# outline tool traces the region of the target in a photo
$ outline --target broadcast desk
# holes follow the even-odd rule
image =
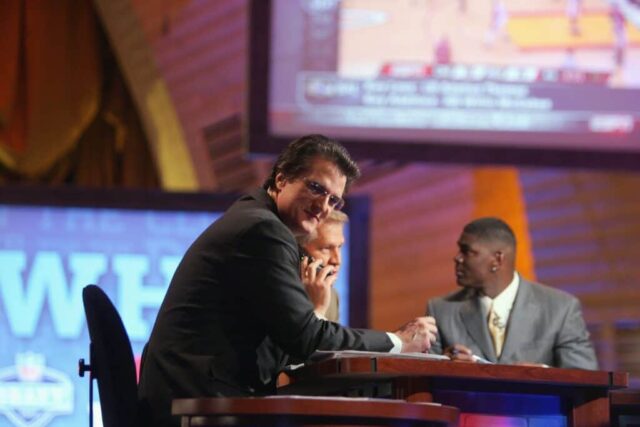
[[[417,359],[393,356],[341,356],[337,353],[331,358],[307,365],[290,373],[289,383],[279,388],[278,394],[288,394],[365,396],[403,399],[412,402],[434,402],[460,408],[460,426],[506,425],[513,426],[546,426],[604,427],[610,424],[610,410],[609,391],[627,387],[629,374],[613,372],[471,363]]]
[[[289,396],[276,396],[274,397],[239,398],[211,398],[175,399],[172,405],[172,414],[181,416],[181,427],[255,426],[266,427],[294,427],[308,425],[316,427],[323,425],[358,426],[368,425],[410,427],[454,427],[458,425],[459,412],[456,408],[428,403],[410,403],[405,401],[385,399],[372,399]]]

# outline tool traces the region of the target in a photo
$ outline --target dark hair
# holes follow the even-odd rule
[[[349,188],[350,184],[360,176],[360,171],[357,165],[351,158],[346,149],[336,141],[320,134],[313,134],[300,137],[289,144],[285,150],[280,154],[273,167],[270,175],[264,183],[262,188],[266,189],[275,188],[275,178],[278,173],[282,173],[287,179],[291,180],[299,177],[309,170],[310,166],[310,161],[315,157],[320,156],[334,163],[347,179],[345,191]]]
[[[484,217],[475,220],[467,224],[463,229],[463,233],[470,234],[476,236],[481,240],[486,241],[497,241],[502,242],[514,248],[516,247],[516,239],[512,230],[508,224],[499,218],[493,217]]]

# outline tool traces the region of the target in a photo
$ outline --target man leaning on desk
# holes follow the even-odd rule
[[[457,284],[463,289],[443,297],[428,301],[427,314],[436,318],[439,336],[429,352],[448,355],[454,360],[510,364],[541,365],[564,368],[598,369],[595,353],[586,328],[578,299],[563,291],[527,281],[515,271],[516,241],[513,231],[505,222],[497,218],[488,217],[475,220],[465,226],[458,242],[459,251],[454,259]]]
[[[179,418],[171,416],[171,401],[176,398],[263,395],[275,392],[276,369],[265,383],[259,374],[262,367],[271,365],[258,350],[267,338],[293,358],[305,360],[316,350],[352,350],[426,352],[435,338],[436,328],[432,317],[415,318],[393,333],[347,328],[317,316],[300,279],[300,255],[296,239],[313,232],[330,213],[344,204],[343,196],[350,183],[360,174],[358,168],[344,148],[335,141],[320,135],[309,135],[292,142],[278,158],[264,186],[239,199],[191,245],[177,268],[157,317],[142,364],[139,392],[139,400],[148,425],[161,426],[179,425]]]

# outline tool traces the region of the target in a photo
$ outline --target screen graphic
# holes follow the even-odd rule
[[[617,152],[640,152],[640,3],[636,0],[489,0],[485,1],[403,0],[271,0],[266,117],[266,132],[270,137],[287,139],[306,133],[325,133],[353,145],[375,143],[399,146],[425,144],[555,150]],[[262,150],[259,139],[252,141],[256,151]],[[375,158],[376,150],[368,150]]]
[[[0,426],[30,427],[35,426],[84,426],[88,424],[88,378],[78,378],[77,361],[82,357],[88,362],[89,341],[82,301],[82,288],[88,284],[97,284],[104,289],[118,310],[129,335],[134,353],[139,357],[175,268],[192,240],[219,215],[201,212],[169,212],[132,210],[2,205],[0,209],[0,373]]]

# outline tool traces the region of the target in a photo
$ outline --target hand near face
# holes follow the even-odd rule
[[[300,272],[302,281],[311,301],[314,306],[314,311],[318,316],[325,317],[326,312],[329,307],[331,299],[331,289],[335,282],[337,277],[334,273],[334,267],[330,266],[326,266],[318,271],[318,268],[322,263],[320,259],[310,262],[309,257],[304,257],[300,264]]]
[[[394,333],[403,341],[402,352],[425,352],[429,350],[432,344],[436,340],[437,332],[436,322],[434,318],[429,316],[418,317],[407,323]]]

